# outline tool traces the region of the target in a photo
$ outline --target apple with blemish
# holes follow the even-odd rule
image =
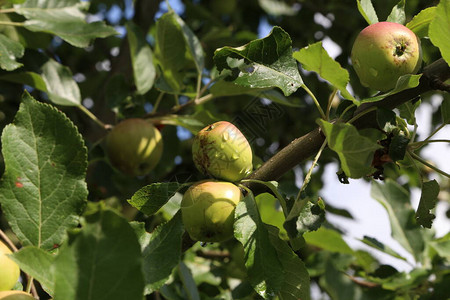
[[[379,22],[368,26],[359,33],[353,45],[351,53],[351,60],[354,68],[362,84],[367,87],[384,92],[394,88],[399,77],[404,75],[417,73],[421,65],[422,59],[422,53],[419,38],[407,27],[397,23],[389,22]]]
[[[192,147],[193,157],[193,161],[200,172],[216,178],[234,182],[240,180],[249,175],[253,168],[252,161],[252,151],[250,145],[245,137],[238,128],[231,123],[226,121],[219,121],[204,128],[195,136]]]

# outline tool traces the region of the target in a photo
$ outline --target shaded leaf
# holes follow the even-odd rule
[[[396,258],[406,261],[406,258],[405,258],[399,254],[394,250],[393,249],[374,238],[368,236],[364,236],[364,238],[360,241],[367,245],[382,252],[390,255]]]
[[[440,51],[442,56],[447,63],[450,64],[450,39],[448,38],[450,35],[450,1],[440,1],[436,8],[435,14],[433,19],[429,27],[429,36],[433,44],[438,47]]]
[[[71,233],[69,242],[63,245],[55,261],[55,300],[67,300],[71,299],[82,300],[121,300],[125,299],[134,300],[142,300],[144,285],[142,270],[142,259],[140,246],[133,229],[124,218],[109,210],[100,210],[85,217],[81,230]]]
[[[382,148],[377,143],[364,136],[360,135],[357,130],[353,125],[344,123],[332,124],[323,120],[318,120],[319,124],[324,131],[329,147],[338,154],[341,163],[341,167],[347,176],[353,178],[359,178],[369,174],[372,170],[371,163],[375,150]]]
[[[419,38],[423,38],[428,37],[428,34],[429,26],[435,15],[435,11],[436,7],[434,5],[433,7],[429,7],[420,11],[417,15],[415,15],[411,21],[406,24],[406,28],[407,27],[415,33]]]
[[[193,277],[191,272],[187,266],[182,262],[180,262],[178,270],[178,273],[183,284],[183,287],[187,297],[187,299],[192,300],[200,300],[200,295]]]
[[[25,28],[31,31],[37,31],[44,32],[56,35],[76,47],[87,47],[93,38],[102,38],[117,34],[117,33],[112,27],[108,26],[103,22],[98,22],[86,23],[85,19],[85,15],[81,10],[86,9],[86,3],[81,3],[77,1],[62,1],[45,0],[41,1],[26,1],[24,4],[16,5],[16,12],[26,17],[27,19],[24,24]]]
[[[277,87],[281,89],[286,97],[296,91],[303,83],[298,70],[297,65],[292,56],[292,42],[289,36],[284,30],[279,27],[274,27],[268,36],[264,38],[255,40],[243,46],[235,48],[229,47],[224,47],[216,50],[214,56],[214,61],[218,70],[222,72],[230,72],[230,80],[239,85],[252,88],[268,88]]]
[[[398,109],[400,113],[400,117],[404,118],[409,123],[407,124],[413,125],[416,123],[415,112],[421,103],[421,101],[417,101],[413,103],[410,101],[399,106]]]
[[[348,275],[341,271],[335,266],[331,260],[327,260],[325,264],[325,269],[324,276],[320,277],[319,283],[328,294],[334,300],[346,300],[350,299],[355,300],[366,300],[367,298],[363,293],[362,288],[353,282]]]
[[[389,153],[388,151],[389,156],[394,162],[397,161],[403,160],[405,156],[408,144],[409,144],[410,139],[401,134],[399,135],[395,135],[391,140],[389,147]]]
[[[380,95],[368,98],[361,100],[358,104],[369,102],[376,102],[381,100],[387,97],[388,96],[398,93],[404,90],[413,88],[418,86],[421,75],[422,74],[414,75],[408,74],[400,77],[397,82],[395,88],[388,92]]]
[[[321,41],[301,49],[298,51],[293,53],[293,57],[302,64],[302,67],[307,70],[316,72],[319,76],[326,80],[332,85],[339,90],[344,98],[351,100],[356,100],[347,90],[346,87],[349,82],[349,75],[348,71],[341,67],[339,63],[331,58],[323,47]]]
[[[152,88],[156,74],[155,68],[153,64],[153,55],[152,51],[150,47],[147,43],[144,35],[141,31],[140,28],[133,23],[129,22],[126,27],[127,31],[128,42],[130,49],[130,53],[133,71],[134,80],[138,94],[144,94]]]
[[[54,280],[54,276],[53,272],[52,265],[55,259],[55,255],[36,247],[30,246],[21,248],[18,252],[13,253],[12,259],[19,264],[20,269],[32,277],[39,282],[47,293],[53,295]]]
[[[441,109],[442,122],[446,124],[450,124],[450,102],[449,98],[446,98],[445,94],[442,102],[440,107]]]
[[[257,293],[265,299],[269,299],[275,295],[280,291],[284,281],[283,270],[283,266],[279,258],[276,250],[270,241],[269,232],[265,224],[261,221],[255,201],[251,194],[237,204],[235,214],[234,234],[237,240],[244,246],[245,258],[245,265],[248,271],[249,281]]]
[[[284,274],[284,280],[279,295],[281,300],[288,300],[290,299],[295,300],[299,299],[306,300],[310,299],[310,280],[309,275],[304,263],[300,259],[292,250],[287,243],[280,239],[279,236],[278,229],[271,226],[267,226],[270,240],[277,252],[277,254],[283,268]]]
[[[128,201],[131,205],[139,210],[146,215],[150,216],[157,212],[169,199],[175,195],[175,193],[184,185],[176,182],[168,182],[166,183],[154,183],[143,187],[136,192]]]
[[[419,205],[415,215],[417,223],[422,226],[427,228],[431,228],[433,220],[437,217],[430,212],[435,208],[438,198],[437,199],[440,189],[439,185],[436,180],[431,180],[433,181],[423,182],[421,195]]]
[[[308,198],[296,202],[290,210],[285,222],[284,226],[288,232],[290,237],[297,237],[302,236],[305,232],[317,230],[322,224],[325,220],[325,206],[322,200],[319,199],[318,203],[314,203]]]
[[[145,294],[149,294],[160,288],[165,284],[173,270],[179,263],[181,258],[181,248],[182,234],[184,233],[180,210],[170,221],[159,226],[151,233],[149,241],[143,252],[143,267],[144,277],[146,285]]]
[[[24,54],[24,48],[21,43],[15,41],[9,38],[2,34],[0,34],[0,68],[1,68],[7,71],[11,71],[16,69],[22,66],[23,64],[16,61],[16,59],[22,57]]]
[[[369,25],[373,24],[378,22],[378,18],[374,8],[371,0],[357,0],[357,6],[360,13],[362,15]]]
[[[44,92],[47,92],[46,84],[45,82],[39,74],[32,72],[11,72],[0,76],[0,79],[3,80],[16,83],[27,85],[37,89]]]
[[[405,0],[400,0],[393,8],[391,12],[386,21],[388,22],[392,22],[402,24],[402,25],[405,24],[406,20],[405,9]]]
[[[396,240],[410,253],[418,260],[419,260],[424,247],[424,242],[420,231],[420,227],[416,224],[414,215],[416,215],[410,203],[408,191],[391,179],[387,179],[384,184],[379,183],[375,181],[372,182],[371,196],[381,204],[386,210],[388,214],[391,226],[392,233],[392,237]]]
[[[52,106],[35,101],[29,94],[25,94],[13,123],[5,127],[2,137],[2,148],[6,169],[0,185],[0,200],[3,212],[8,220],[11,227],[23,245],[32,245],[45,249],[52,249],[55,244],[61,244],[63,240],[67,229],[77,226],[79,217],[84,207],[87,195],[87,190],[85,181],[87,162],[87,151],[81,136],[72,122],[62,113]]]

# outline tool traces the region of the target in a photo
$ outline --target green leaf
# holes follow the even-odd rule
[[[338,154],[341,163],[341,167],[347,176],[353,178],[359,178],[369,174],[372,170],[371,164],[375,151],[382,147],[375,142],[364,136],[360,135],[357,129],[353,125],[344,123],[332,124],[323,120],[319,120],[318,122],[325,134],[329,147]]]
[[[397,128],[396,115],[394,111],[384,108],[378,108],[376,112],[376,116],[378,127],[382,130],[387,133],[391,132]]]
[[[357,3],[358,9],[360,13],[364,18],[370,26],[370,24],[378,23],[378,18],[376,12],[374,8],[371,0],[357,0]]]
[[[393,249],[374,238],[368,236],[364,236],[364,238],[360,241],[367,245],[382,252],[392,256],[399,259],[406,261],[406,258],[405,258],[399,254],[394,250]]]
[[[414,75],[408,74],[400,77],[397,82],[395,88],[388,92],[380,95],[368,98],[362,100],[358,103],[356,104],[361,104],[367,102],[376,102],[382,100],[388,96],[398,93],[404,90],[413,88],[418,86],[421,75],[422,74]]]
[[[293,53],[293,57],[302,64],[302,67],[307,70],[316,72],[319,76],[326,80],[332,85],[339,90],[344,98],[351,100],[356,100],[347,90],[346,87],[349,82],[349,75],[348,71],[342,68],[339,63],[331,58],[323,47],[321,41],[301,49],[298,51]]]
[[[274,16],[293,16],[297,14],[299,9],[295,9],[293,6],[281,1],[273,0],[258,0],[258,2],[261,8],[268,14]]]
[[[290,237],[297,237],[302,236],[305,232],[318,230],[322,224],[325,220],[325,213],[323,201],[319,199],[318,203],[314,203],[308,198],[296,202],[290,210],[285,222],[284,226],[288,232]]]
[[[325,263],[325,269],[324,276],[320,277],[319,282],[320,286],[327,292],[331,299],[336,300],[367,300],[368,298],[363,295],[363,291],[361,287],[354,283],[349,276],[340,270],[335,266],[331,260],[327,260]]]
[[[429,7],[420,11],[417,15],[415,15],[411,21],[406,24],[406,28],[407,27],[415,33],[419,38],[423,38],[428,37],[428,34],[429,26],[433,19],[434,19],[436,7],[434,5],[433,7]]]
[[[430,212],[436,205],[438,199],[437,198],[440,191],[440,187],[436,180],[431,180],[433,181],[423,182],[422,187],[422,191],[420,200],[418,208],[415,215],[417,223],[422,226],[427,228],[431,228],[433,220],[436,216]]]
[[[21,270],[39,282],[47,293],[53,295],[54,280],[54,276],[52,266],[55,259],[55,255],[36,247],[30,246],[21,248],[18,252],[13,253],[12,259],[17,263],[18,263]]]
[[[450,64],[450,39],[448,38],[450,35],[450,1],[440,1],[436,8],[435,14],[433,19],[429,27],[429,36],[431,41],[435,46],[439,48],[442,56],[447,63]]]
[[[260,39],[254,40],[243,46],[235,48],[229,47],[218,48],[215,52],[214,57],[214,61],[218,70],[222,72],[230,72],[230,79],[237,84],[245,87],[256,88],[268,88],[277,87],[281,89],[286,97],[296,91],[303,83],[298,70],[296,62],[292,56],[292,42],[289,36],[282,28],[275,26],[267,37]]]
[[[1,80],[27,85],[28,85],[41,91],[46,92],[47,92],[46,84],[45,82],[39,74],[32,72],[21,72],[19,73],[13,72],[9,73],[7,73],[1,76],[0,77]]]
[[[2,34],[0,34],[0,68],[1,68],[7,71],[11,71],[16,69],[22,66],[23,64],[16,61],[17,58],[21,58],[24,54],[24,48],[21,43],[15,41],[9,38]]]
[[[416,123],[415,112],[421,103],[421,101],[417,101],[413,103],[410,101],[399,106],[398,109],[400,113],[400,117],[406,120],[408,124],[413,125]]]
[[[131,205],[139,210],[146,215],[150,216],[157,212],[170,198],[174,196],[177,191],[185,185],[174,182],[168,182],[166,183],[154,183],[143,187],[136,192],[128,201]]]
[[[450,260],[450,232],[443,237],[435,240],[429,241],[429,245],[436,251],[438,255],[449,260]]]
[[[444,97],[440,107],[441,109],[442,122],[446,124],[450,124],[450,99],[446,97],[449,97],[445,95],[444,96]]]
[[[307,232],[303,235],[307,243],[328,251],[341,253],[346,254],[353,254],[353,251],[344,240],[341,234],[335,230],[326,228],[322,226],[316,231]]]
[[[388,153],[390,158],[395,162],[395,161],[399,161],[404,159],[406,153],[407,147],[410,141],[410,139],[401,134],[397,135],[394,135],[391,140],[389,147],[389,151]]]
[[[182,234],[184,233],[180,210],[170,221],[157,227],[151,234],[149,243],[145,248],[143,252],[143,269],[146,286],[145,294],[149,294],[157,290],[163,286],[169,278],[172,272],[173,268],[177,266],[180,261],[181,255],[181,248]]]
[[[42,78],[46,85],[47,90],[46,91],[51,101],[56,104],[60,105],[73,106],[77,106],[81,104],[81,97],[79,88],[77,84],[73,78],[72,73],[69,68],[64,66],[52,59],[49,59],[42,67]]]
[[[125,299],[132,300],[142,300],[144,285],[142,270],[142,264],[141,249],[134,230],[124,218],[109,210],[100,210],[85,217],[81,230],[71,233],[69,242],[63,245],[55,261],[55,289],[54,300],[76,300],[121,300]]]
[[[415,213],[411,206],[409,199],[409,192],[393,180],[387,179],[384,184],[379,183],[375,181],[372,182],[371,196],[381,204],[384,206],[388,214],[391,226],[392,233],[392,237],[400,243],[404,248],[414,256],[416,260],[419,260],[424,247],[424,242],[420,231],[420,227],[415,223],[414,217]]]
[[[131,62],[132,62],[134,80],[138,94],[144,94],[150,90],[153,85],[156,74],[155,68],[153,64],[153,55],[152,51],[150,47],[147,43],[144,35],[141,31],[139,27],[131,22],[126,25],[127,31],[128,41],[130,49]]]
[[[393,8],[391,12],[386,21],[388,22],[392,22],[401,24],[405,24],[406,20],[405,9],[405,0],[400,0]]]
[[[162,75],[157,83],[161,89],[178,93],[185,89],[183,81],[186,75],[186,68],[192,63],[200,74],[203,69],[203,51],[198,40],[180,18],[172,10],[159,18],[156,23],[155,52],[159,65],[162,70]]]
[[[261,219],[264,223],[272,225],[278,228],[280,231],[281,236],[287,237],[287,233],[283,226],[285,219],[284,215],[281,209],[279,209],[279,205],[278,201],[272,194],[266,193],[258,194],[255,199],[257,204]]]
[[[245,265],[248,271],[248,279],[251,284],[257,293],[265,299],[269,299],[275,295],[280,291],[285,279],[283,275],[283,265],[279,259],[276,248],[271,244],[269,232],[265,224],[261,221],[255,201],[252,195],[249,195],[236,205],[235,215],[234,234],[237,240],[244,246],[245,258]]]
[[[13,123],[5,127],[2,137],[2,150],[6,167],[4,175],[0,183],[0,202],[2,206],[2,210],[14,232],[24,246],[32,245],[45,249],[52,249],[55,244],[61,244],[64,238],[66,230],[78,225],[79,216],[83,210],[87,195],[87,190],[85,181],[87,162],[87,152],[82,138],[74,124],[62,113],[53,106],[35,101],[27,92],[23,97],[22,102]]]
[[[191,272],[187,266],[182,262],[180,262],[178,270],[178,273],[183,284],[183,287],[186,294],[188,300],[201,300],[200,295],[193,277]]]
[[[98,22],[86,23],[85,19],[85,15],[81,10],[86,8],[86,4],[75,1],[60,1],[50,0],[36,1],[30,0],[21,5],[16,5],[16,12],[26,17],[28,20],[25,21],[24,25],[28,30],[36,32],[44,32],[56,35],[60,37],[67,42],[76,47],[87,47],[94,38],[102,38],[117,34],[117,33],[112,27],[108,26],[103,22]]]
[[[295,300],[299,299],[306,300],[310,299],[310,280],[309,275],[304,263],[300,259],[292,250],[285,241],[280,240],[277,227],[267,226],[270,240],[276,251],[284,272],[284,278],[279,295],[281,300]]]

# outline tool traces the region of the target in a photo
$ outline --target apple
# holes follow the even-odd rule
[[[0,294],[0,300],[35,300],[35,299],[32,295],[22,291],[1,291]]]
[[[18,280],[20,275],[20,269],[18,265],[6,255],[13,253],[4,243],[0,241],[0,291],[8,290],[12,289]]]
[[[394,88],[399,77],[403,75],[417,73],[421,65],[422,59],[422,53],[419,38],[409,29],[401,24],[390,22],[379,22],[368,26],[359,33],[353,45],[351,53],[351,60],[354,68],[362,84],[367,87],[384,92]]]
[[[138,176],[147,174],[157,165],[161,158],[163,150],[163,143],[161,134],[157,128],[151,123],[145,119],[131,118],[121,122],[110,131],[106,138],[106,153],[112,165],[124,173],[133,176]]]
[[[234,212],[236,204],[244,197],[238,187],[232,183],[208,180],[197,183],[191,186],[184,194],[181,203],[181,210],[183,223],[187,232],[193,240],[205,242],[219,242],[227,240],[233,237]]]
[[[232,123],[225,121],[219,121],[204,128],[195,136],[192,147],[193,157],[193,161],[200,172],[221,179],[234,182],[242,179],[248,175],[253,170],[252,159],[252,151],[250,145],[244,135]]]

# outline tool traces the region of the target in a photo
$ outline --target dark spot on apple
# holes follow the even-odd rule
[[[402,56],[404,54],[407,47],[406,43],[402,43],[398,45],[397,44],[395,51],[395,55],[398,56]]]
[[[145,162],[142,163],[138,165],[138,169],[143,172],[144,172],[149,168],[149,164]]]

